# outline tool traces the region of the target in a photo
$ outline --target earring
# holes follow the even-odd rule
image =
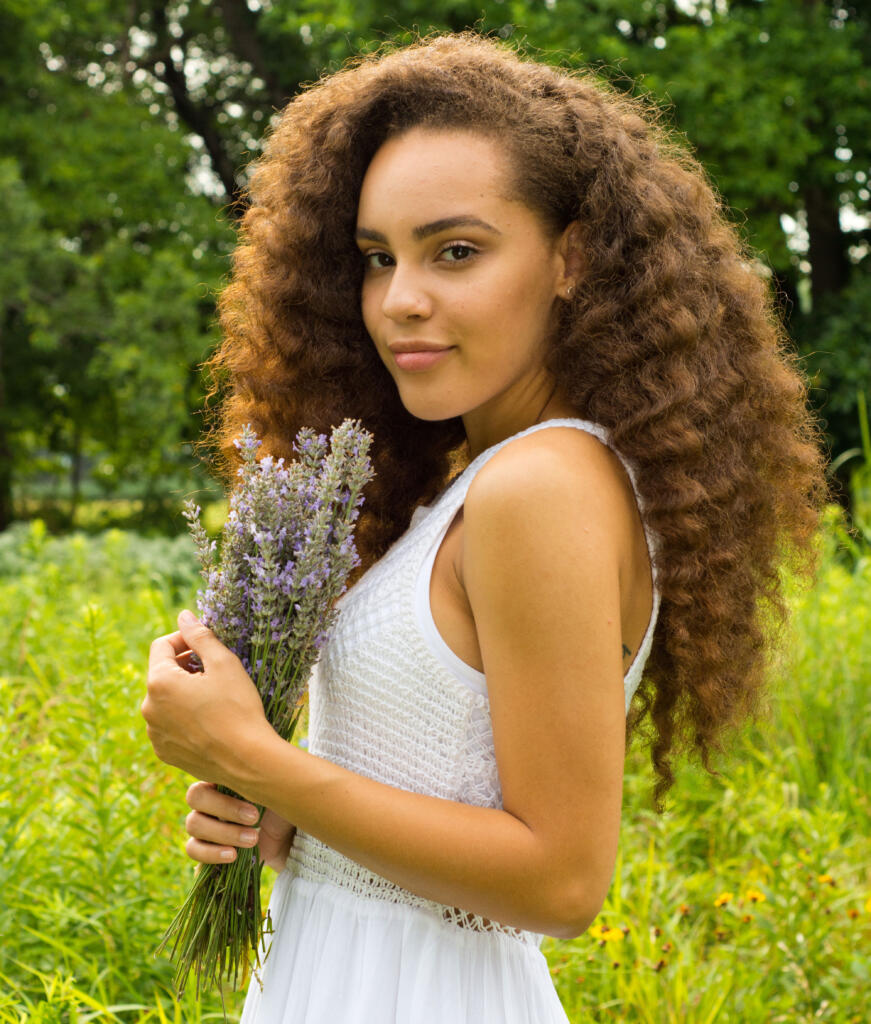
[[[567,288],[566,297],[570,298],[572,294],[575,285],[571,285]]]

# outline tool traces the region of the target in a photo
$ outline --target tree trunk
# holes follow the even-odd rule
[[[0,531],[6,530],[13,519],[12,496],[12,453],[6,424],[7,410],[5,379],[3,361],[2,334],[0,332]]]
[[[281,88],[268,66],[263,54],[257,32],[257,24],[261,13],[251,10],[245,0],[217,0],[224,22],[239,54],[252,65],[255,73],[264,81],[273,107],[278,110],[284,106],[290,97]]]
[[[0,421],[0,532],[8,528],[12,521],[13,517],[12,484],[12,456],[4,424]]]
[[[234,167],[214,116],[207,103],[196,103],[189,93],[183,62],[180,66],[172,57],[173,38],[170,33],[166,4],[154,4],[151,9],[152,24],[157,38],[157,46],[149,65],[154,74],[161,79],[170,91],[179,118],[195,133],[201,138],[210,159],[213,169],[223,185],[229,200],[231,215],[240,219],[244,211],[246,202],[242,188],[236,180]],[[157,64],[162,64],[164,70],[157,72]]]
[[[803,196],[806,208],[809,243],[808,257],[811,264],[811,294],[814,305],[827,295],[841,291],[848,282],[850,274],[850,264],[847,252],[847,240],[840,228],[838,198],[833,192],[815,183],[805,188]]]
[[[80,424],[76,422],[74,432],[71,473],[71,498],[70,519],[71,525],[74,524],[76,512],[80,502],[83,465],[82,450],[82,430]]]

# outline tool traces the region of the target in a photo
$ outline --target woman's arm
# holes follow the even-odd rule
[[[486,673],[504,809],[483,808],[401,790],[357,774],[282,741],[266,722],[255,689],[236,658],[207,630],[182,624],[182,633],[158,641],[143,712],[159,757],[211,781],[224,783],[365,866],[417,894],[507,924],[565,938],[581,933],[598,911],[611,880],[619,826],[625,725],[621,659],[619,565],[630,513],[608,453],[593,438],[580,465],[577,446],[522,445],[524,438],[496,454],[474,479],[465,502],[463,576],[475,618]],[[169,667],[188,645],[201,656],[207,671],[197,677]]]

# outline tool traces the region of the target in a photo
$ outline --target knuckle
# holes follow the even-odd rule
[[[156,669],[152,669],[147,673],[146,680],[146,687],[148,694],[155,695],[161,690],[163,679]]]

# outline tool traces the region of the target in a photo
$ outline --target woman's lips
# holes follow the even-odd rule
[[[445,358],[452,348],[446,348],[438,350],[407,352],[393,352],[393,358],[400,369],[407,372],[419,372],[427,370]]]

